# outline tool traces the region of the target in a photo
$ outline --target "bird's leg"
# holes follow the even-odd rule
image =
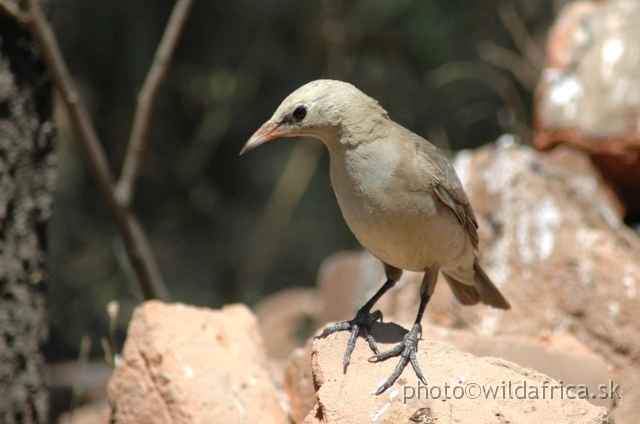
[[[373,305],[389,290],[393,287],[400,278],[403,270],[384,264],[387,279],[383,286],[379,289],[369,301],[358,310],[354,319],[347,321],[337,323],[326,327],[323,333],[327,333],[344,330],[351,330],[351,335],[347,345],[347,349],[343,358],[343,363],[345,370],[350,361],[350,357],[355,347],[356,340],[360,330],[362,329],[372,351],[377,355],[379,351],[377,344],[371,333],[371,329],[370,324],[374,321],[378,320],[382,321],[382,312],[378,310],[371,312]]]
[[[421,323],[422,318],[427,305],[434,291],[438,273],[437,267],[435,270],[426,270],[420,290],[420,303],[415,322],[412,328],[404,337],[402,342],[393,348],[387,351],[379,353],[368,359],[371,362],[376,362],[393,356],[400,355],[399,362],[389,378],[377,389],[376,394],[377,396],[393,385],[396,380],[401,374],[408,362],[410,362],[417,376],[423,384],[427,385],[427,381],[421,369],[417,360],[417,356],[418,342],[421,337],[422,328]]]

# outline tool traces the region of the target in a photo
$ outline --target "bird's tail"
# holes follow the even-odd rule
[[[476,260],[474,266],[475,273],[473,286],[463,283],[444,273],[443,274],[451,289],[455,296],[461,304],[468,305],[476,304],[480,301],[485,304],[501,309],[510,309],[510,305],[508,302],[492,282]]]
[[[510,309],[510,304],[495,286],[491,280],[484,271],[476,259],[474,263],[475,274],[474,279],[476,288],[478,291],[481,301],[486,304],[501,309]]]

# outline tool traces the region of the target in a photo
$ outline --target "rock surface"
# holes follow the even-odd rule
[[[311,359],[314,339],[310,338],[307,342],[304,348],[297,348],[292,352],[287,361],[284,377],[284,386],[288,396],[290,416],[294,423],[301,423],[304,419],[314,407],[316,403],[316,385],[312,374],[311,365]]]
[[[111,423],[263,423],[286,424],[288,420],[270,376],[265,351],[255,318],[248,308],[242,305],[231,305],[216,311],[176,304],[167,305],[157,301],[149,301],[136,309],[129,327],[120,365],[116,368],[108,386],[108,396]]]
[[[615,0],[598,2],[584,1],[570,3],[562,11],[549,36],[546,63],[536,95],[536,127],[534,135],[534,145],[540,149],[549,149],[560,143],[568,143],[582,148],[590,153],[595,163],[608,181],[616,190],[635,219],[640,219],[640,158],[640,78],[640,34],[637,23],[640,19],[640,4],[635,0]]]
[[[453,330],[426,324],[423,328],[423,341],[438,340],[451,344],[461,351],[480,357],[499,357],[519,365],[540,371],[566,386],[571,384],[587,386],[589,393],[599,393],[598,385],[615,380],[608,363],[569,335],[549,336],[533,339],[509,336],[482,336],[463,330]],[[285,385],[290,403],[290,414],[294,423],[302,423],[304,419],[316,405],[316,391],[318,378],[314,379],[311,368],[316,343],[321,343],[322,339],[315,341],[311,338],[304,348],[298,348],[290,356],[286,369]],[[595,399],[587,399],[591,404],[611,408],[615,405],[611,397],[601,398],[597,395]],[[433,365],[429,356],[422,364],[429,380],[432,376]],[[343,355],[338,346],[335,353],[338,363]],[[349,374],[351,366],[344,378],[360,378]],[[367,344],[363,339],[359,339],[357,344],[362,344],[366,348]],[[409,381],[416,380],[408,369]],[[369,368],[370,372],[378,372],[377,368]],[[395,363],[396,359],[389,359],[388,362]],[[455,363],[456,356],[449,359]]]
[[[481,357],[498,357],[545,374],[565,384],[583,385],[587,387],[591,393],[597,393],[599,384],[605,384],[612,380],[617,380],[617,376],[613,372],[610,364],[587,348],[572,336],[567,334],[561,335],[548,335],[536,338],[530,338],[511,336],[485,336],[471,333],[467,331],[445,329],[434,326],[425,326],[423,330],[423,339],[430,339],[444,341],[453,345],[462,351]],[[611,408],[616,404],[611,397],[603,398],[596,397],[587,399],[592,404]]]
[[[268,357],[272,359],[278,359],[285,360],[294,348],[303,344],[315,329],[313,325],[314,319],[324,307],[317,289],[294,287],[282,290],[267,297],[257,304],[254,309],[263,338]]]
[[[444,342],[423,340],[417,357],[428,378],[428,386],[419,386],[410,365],[394,385],[378,397],[371,393],[391,373],[397,362],[397,358],[374,364],[366,360],[372,355],[366,343],[357,343],[346,375],[343,371],[342,357],[349,335],[344,331],[314,341],[312,348],[312,370],[317,389],[315,408],[305,418],[304,423],[347,423],[377,422],[388,423],[434,422],[559,423],[608,423],[608,413],[605,408],[594,406],[581,399],[568,399],[566,391],[560,398],[560,389],[556,387],[552,399],[549,387],[561,384],[538,372],[498,358],[478,358],[463,352]],[[383,342],[381,348],[389,348],[400,341],[405,332],[400,326],[388,323],[374,323],[372,330],[376,339]]]
[[[480,149],[476,153],[459,155],[456,163],[479,220],[482,241],[481,252],[489,273],[511,302],[512,310],[502,315],[486,307],[460,308],[460,318],[480,334],[506,334],[531,336],[570,333],[588,347],[614,365],[620,380],[622,398],[618,402],[613,415],[617,423],[635,422],[640,414],[640,322],[636,313],[640,308],[640,237],[621,221],[595,170],[586,166],[578,167],[577,163],[586,162],[583,155],[571,149],[554,150],[548,154],[537,153],[526,147],[512,146]]]

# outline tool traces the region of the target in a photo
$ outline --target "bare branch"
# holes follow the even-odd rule
[[[505,2],[497,9],[498,15],[509,32],[515,45],[525,59],[529,62],[531,66],[540,73],[544,59],[544,53],[533,40],[530,36],[524,23],[519,17],[511,3]]]
[[[477,48],[481,59],[498,67],[510,71],[522,85],[530,92],[534,91],[538,81],[539,73],[530,65],[528,61],[518,54],[512,51],[503,48],[489,41],[482,41],[478,43]]]
[[[518,93],[516,88],[510,79],[505,76],[498,70],[488,64],[481,62],[452,61],[448,62],[426,74],[425,81],[436,89],[458,80],[475,80],[480,81],[495,92],[502,100],[503,105],[511,109],[514,114],[514,122],[510,123],[510,130],[516,134],[524,141],[529,140],[530,134],[530,130],[526,123],[526,109]]]
[[[167,299],[168,293],[160,276],[155,258],[151,253],[145,236],[133,214],[119,203],[115,196],[113,176],[109,167],[106,156],[89,115],[70,76],[54,34],[39,7],[38,0],[25,0],[27,11],[24,15],[26,24],[37,43],[55,86],[59,90],[69,117],[70,123],[96,180],[99,189],[108,209],[114,220],[123,240],[128,257],[136,273],[144,295],[146,299]]]
[[[120,178],[116,186],[116,194],[121,204],[125,206],[129,205],[132,197],[134,182],[139,170],[145,145],[150,117],[155,98],[160,84],[167,72],[178,40],[191,10],[194,0],[178,0],[174,6],[172,13],[156,52],[154,60],[139,94],[127,150]]]
[[[17,3],[11,1],[5,0],[0,0],[0,10],[20,23],[25,24],[26,20],[25,14],[20,9]]]

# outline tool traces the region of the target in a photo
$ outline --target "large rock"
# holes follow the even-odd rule
[[[482,257],[489,273],[511,302],[512,310],[504,313],[481,307],[459,309],[463,321],[480,333],[527,335],[572,333],[583,343],[615,366],[621,387],[621,396],[614,413],[617,423],[634,422],[640,414],[640,321],[636,318],[640,306],[640,237],[620,220],[606,188],[600,184],[599,176],[582,154],[568,148],[553,151],[548,154],[537,153],[526,147],[511,146],[507,147],[490,147],[457,156],[455,163],[477,215],[480,227]]]
[[[635,318],[640,305],[637,288],[640,283],[640,237],[619,219],[606,189],[602,189],[598,175],[581,153],[570,149],[562,149],[546,154],[537,153],[526,147],[513,146],[509,147],[490,147],[458,156],[456,163],[478,218],[482,240],[481,247],[482,258],[496,284],[504,290],[513,307],[508,313],[495,314],[488,308],[465,308],[467,319],[479,331],[486,333],[530,334],[571,332],[593,349],[605,355],[609,361],[625,364],[630,360],[640,364],[640,321]]]
[[[568,399],[579,396],[577,392],[560,392],[561,383],[535,371],[498,358],[477,358],[441,341],[423,340],[417,357],[427,375],[428,386],[419,385],[413,370],[409,365],[393,386],[378,396],[372,394],[381,382],[391,373],[397,362],[397,357],[375,364],[366,361],[371,355],[368,345],[361,340],[356,346],[346,373],[343,369],[342,358],[349,335],[344,331],[313,341],[311,356],[313,379],[317,389],[315,406],[305,419],[303,423],[339,423],[343,424],[369,422],[398,423],[472,422],[521,423],[609,423],[607,409],[592,405],[581,399]],[[374,323],[372,331],[383,349],[391,347],[401,341],[405,331],[398,325]],[[553,397],[550,386],[555,386]]]
[[[640,220],[640,151],[640,59],[640,3],[636,0],[615,0],[602,2],[583,1],[570,3],[562,11],[550,34],[548,41],[548,54],[536,97],[536,121],[533,144],[539,149],[549,149],[560,143],[568,143],[582,148],[589,152],[599,169],[616,190],[634,218]]]
[[[595,397],[589,396],[587,400],[592,404],[611,408],[615,405],[616,395],[599,397],[600,384],[615,384],[610,365],[602,358],[592,352],[570,335],[549,335],[534,339],[510,336],[486,336],[475,334],[467,330],[453,330],[424,323],[422,340],[437,340],[449,343],[462,351],[480,357],[498,357],[545,374],[566,386],[571,385],[584,385],[590,393],[599,393]],[[317,345],[321,340],[310,339],[304,347],[295,350],[289,358],[285,375],[285,386],[290,403],[290,415],[295,423],[302,423],[311,410],[316,406],[317,400],[316,392],[319,387],[319,379],[315,367],[312,375],[312,358]],[[422,364],[428,380],[431,380],[433,365],[429,356]],[[339,362],[344,351],[338,347],[334,353]],[[376,373],[381,379],[385,376],[376,368],[370,368],[369,372]],[[367,346],[365,340],[359,339],[358,343]],[[398,359],[389,359],[392,363]],[[353,379],[359,377],[352,374]],[[347,373],[346,378],[351,374]]]
[[[115,370],[108,387],[108,397],[110,409],[110,423],[260,423],[286,424],[288,420],[270,376],[265,351],[255,318],[246,306],[233,304],[216,311],[176,304],[169,305],[156,301],[149,301],[136,309],[129,327],[120,365]]]

